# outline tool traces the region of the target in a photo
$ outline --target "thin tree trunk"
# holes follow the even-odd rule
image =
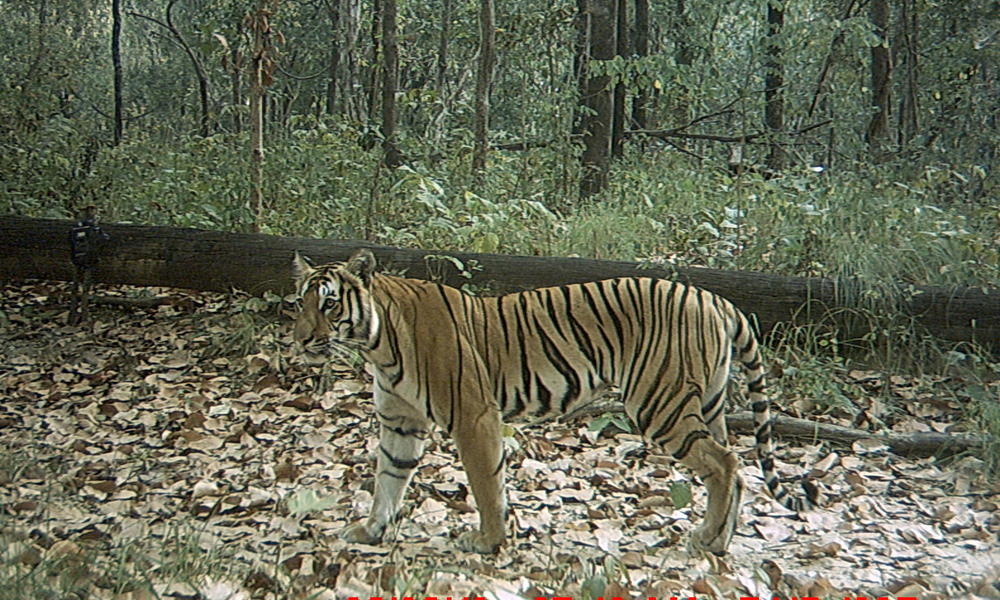
[[[388,167],[396,167],[402,164],[402,156],[397,146],[396,135],[397,110],[395,98],[398,86],[399,73],[397,35],[397,13],[396,0],[382,0],[382,51],[383,55],[382,74],[382,122],[381,133],[383,138],[384,162]]]
[[[253,216],[252,231],[259,231],[263,212],[264,113],[265,90],[264,79],[266,8],[266,0],[258,0],[252,21],[253,44],[250,79],[251,173],[250,205]]]
[[[369,68],[366,77],[366,101],[367,119],[374,121],[375,116],[378,112],[378,102],[380,89],[381,71],[385,68],[381,60],[381,56],[382,0],[372,0],[372,11],[370,33],[370,53]]]
[[[609,177],[613,102],[609,75],[596,76],[588,74],[582,104],[589,109],[583,134],[584,150],[582,157],[582,171],[580,198],[587,198],[604,190],[607,186]],[[615,16],[616,0],[586,0],[589,19],[590,56],[593,60],[610,61],[616,52],[615,32],[616,20]]]
[[[489,143],[488,137],[490,105],[489,98],[495,63],[495,20],[493,0],[481,0],[479,17],[480,29],[480,43],[475,103],[475,122],[474,126],[475,144],[472,167],[474,171],[480,172],[485,169]]]
[[[363,87],[357,80],[357,54],[360,24],[360,0],[339,0],[339,28],[342,39],[340,44],[341,50],[339,62],[339,80],[340,89],[339,94],[342,113],[363,122],[367,117],[365,110],[364,95],[355,92]]]
[[[340,16],[339,4],[330,3],[327,8],[330,21],[330,32],[328,66],[328,78],[326,92],[326,113],[332,115],[336,113],[337,93],[339,75],[340,71],[341,49],[340,42],[342,38],[340,30]]]
[[[450,26],[453,15],[453,0],[443,0],[438,48],[438,52],[436,58],[436,88],[442,99],[447,96],[445,88],[446,82],[450,30]]]
[[[845,29],[842,25],[837,31],[833,38],[817,79],[815,89],[807,115],[808,117],[812,117],[823,98],[826,88],[826,83],[833,66],[837,53],[845,38]],[[840,23],[846,23],[853,15],[857,0],[847,0],[847,4],[845,9],[840,18]]]
[[[193,50],[183,37],[177,27],[173,24],[172,17],[172,9],[175,4],[175,0],[171,0],[166,9],[166,19],[167,25],[175,38],[185,51],[189,58],[195,71],[198,83],[200,106],[201,110],[200,117],[199,134],[205,138],[209,135],[210,127],[208,81],[207,77],[201,64]]]
[[[905,81],[904,92],[901,98],[898,119],[898,141],[901,148],[907,145],[913,137],[917,135],[919,128],[919,32],[918,9],[914,0],[902,0],[899,5],[901,10],[900,17],[901,36],[904,45],[905,61]]]
[[[870,19],[875,35],[882,42],[871,48],[871,63],[872,115],[867,128],[866,136],[872,159],[877,162],[882,160],[885,151],[884,142],[888,133],[890,93],[890,80],[892,68],[888,35],[889,6],[887,0],[872,0],[870,7]]]
[[[641,60],[649,56],[649,33],[650,25],[648,0],[635,0],[634,37],[634,55]],[[646,129],[650,128],[647,118],[648,113],[649,93],[648,88],[642,86],[633,99],[632,110],[632,119],[636,129]]]
[[[114,98],[114,107],[113,142],[115,146],[119,145],[123,136],[123,103],[122,94],[123,80],[120,45],[122,19],[121,18],[121,0],[112,0],[112,50]]]
[[[620,81],[615,84],[613,96],[611,154],[613,158],[621,157],[623,153],[624,132],[626,127],[625,118],[626,91],[624,81]],[[616,39],[616,49],[615,54],[623,60],[627,58],[629,51],[629,43],[627,13],[627,0],[617,0],[616,7],[615,31]]]
[[[233,129],[234,133],[241,134],[243,125],[241,111],[243,103],[242,96],[243,57],[240,51],[240,45],[242,44],[243,22],[236,24],[236,38],[230,46],[230,56],[229,60],[228,71],[230,78],[230,92],[232,109]]]
[[[784,5],[772,0],[767,4],[767,33],[765,43],[765,127],[769,134],[769,153],[765,163],[771,171],[781,171],[785,165],[785,153],[781,145],[781,139],[784,128],[783,79],[783,66],[782,47],[779,41],[784,22]]]
[[[693,64],[695,53],[690,36],[694,26],[686,5],[686,0],[676,0],[675,7],[675,18],[672,28],[675,48],[674,59],[677,65],[683,67],[689,67]],[[674,97],[671,101],[673,117],[677,126],[689,122],[692,115],[691,109],[693,102],[692,92],[684,82],[676,85]]]

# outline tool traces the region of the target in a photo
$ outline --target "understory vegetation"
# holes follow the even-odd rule
[[[677,264],[764,271],[790,275],[853,278],[935,285],[1000,287],[1000,215],[995,196],[973,197],[963,174],[943,164],[856,166],[832,170],[797,168],[771,180],[752,175],[734,176],[725,169],[659,148],[633,151],[616,166],[610,187],[601,197],[580,202],[576,197],[577,167],[569,149],[495,153],[490,169],[480,177],[472,174],[460,147],[446,159],[418,160],[393,170],[383,166],[379,150],[366,151],[358,145],[360,133],[348,124],[313,123],[274,143],[268,152],[265,233],[365,240],[391,245],[436,249],[539,255],[574,255],[617,260],[668,260]],[[77,197],[97,199],[103,220],[238,231],[250,229],[254,221],[245,200],[247,162],[242,149],[246,142],[227,134],[166,144],[146,140],[100,151],[89,173],[71,191],[54,186],[64,176],[55,155],[51,164],[34,155],[22,168],[46,188],[4,195],[5,211],[33,216],[69,218]]]

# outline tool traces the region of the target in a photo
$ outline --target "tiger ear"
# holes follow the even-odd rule
[[[346,265],[347,271],[358,277],[367,286],[371,281],[372,275],[376,267],[376,260],[373,254],[369,249],[364,248],[356,251],[351,257]]]
[[[314,270],[310,261],[308,258],[303,256],[296,250],[292,263],[294,277],[297,282],[301,281],[311,274]]]

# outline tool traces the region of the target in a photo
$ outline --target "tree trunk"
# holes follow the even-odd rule
[[[480,42],[477,81],[475,95],[475,121],[474,126],[475,146],[472,165],[473,171],[480,172],[485,169],[489,144],[488,134],[490,105],[489,98],[495,63],[495,20],[493,0],[481,0],[479,17],[480,29]]]
[[[328,60],[328,78],[326,91],[325,110],[326,114],[331,115],[336,114],[337,92],[339,79],[342,48],[340,44],[342,38],[340,30],[340,4],[331,2],[328,6],[328,13],[330,21],[329,55]]]
[[[263,214],[263,170],[264,152],[263,143],[264,129],[263,110],[265,89],[263,81],[264,43],[264,24],[260,22],[264,17],[264,0],[258,0],[252,24],[253,44],[250,78],[250,96],[249,100],[250,118],[250,160],[251,174],[250,205],[253,216],[252,230],[258,231]]]
[[[611,77],[607,75],[592,75],[588,73],[581,103],[588,109],[583,133],[584,149],[582,156],[582,171],[580,198],[587,198],[602,191],[607,187],[610,167],[611,134],[613,102],[610,86]],[[608,61],[613,59],[616,49],[615,33],[617,0],[585,0],[589,25],[589,55],[592,60]]]
[[[370,36],[371,41],[369,67],[366,79],[366,94],[367,98],[366,107],[367,112],[366,120],[374,121],[377,112],[380,87],[379,83],[381,79],[380,74],[384,69],[384,65],[380,59],[382,16],[382,0],[372,0]]]
[[[611,144],[611,156],[618,159],[623,155],[624,133],[626,128],[625,117],[626,92],[624,81],[619,80],[614,87],[613,98]],[[615,55],[619,57],[624,61],[629,55],[629,43],[627,13],[627,0],[617,0],[616,5],[615,33],[616,41]]]
[[[445,88],[446,82],[448,53],[451,21],[453,17],[453,0],[443,0],[438,46],[438,50],[436,58],[436,88],[442,100],[447,96]]]
[[[361,5],[360,0],[341,0],[341,30],[344,36],[344,51],[342,59],[342,102],[345,114],[361,122],[367,118],[363,108],[363,95],[355,91],[362,88],[358,79],[358,47],[361,13]]]
[[[210,130],[208,80],[200,61],[192,48],[183,37],[179,30],[174,24],[172,18],[172,11],[175,1],[171,0],[168,4],[166,10],[166,19],[167,25],[175,38],[185,51],[191,61],[198,83],[200,107],[200,117],[199,132],[202,137],[208,137]]]
[[[784,127],[783,80],[783,69],[782,46],[779,40],[784,22],[784,9],[783,0],[772,0],[767,3],[767,30],[764,49],[765,57],[765,128],[769,135],[769,153],[765,163],[771,171],[780,172],[785,167],[785,153],[781,144]]]
[[[694,26],[687,7],[686,0],[676,0],[674,20],[671,27],[675,47],[674,58],[677,65],[683,67],[689,67],[694,63],[695,51],[691,36]],[[689,122],[692,115],[691,108],[694,104],[693,94],[684,81],[675,85],[670,103],[672,107],[673,118],[678,126]]]
[[[238,234],[180,228],[101,224],[110,237],[93,270],[95,282],[227,291],[236,288],[258,293],[268,290],[287,293],[291,284],[290,262],[296,249],[318,262],[345,260],[359,247],[372,248],[384,268],[418,278],[439,280],[457,286],[467,283],[489,289],[508,291],[626,276],[662,276],[696,285],[725,296],[749,314],[755,314],[764,332],[779,322],[807,323],[820,321],[836,325],[859,299],[880,294],[932,334],[947,341],[973,341],[1000,352],[1000,290],[901,285],[896,293],[851,286],[849,282],[697,268],[666,268],[629,263],[572,258],[554,258],[412,250],[375,246],[365,242],[287,238],[255,234]],[[0,216],[0,279],[39,278],[73,281],[75,270],[70,260],[69,235],[74,221]],[[456,257],[466,265],[475,261],[482,269],[473,272],[471,280],[463,277],[449,261],[432,259],[443,255]]]
[[[582,136],[586,123],[585,99],[587,95],[586,83],[590,58],[590,15],[587,7],[589,0],[577,0],[577,10],[574,20],[575,37],[574,39],[573,70],[574,81],[578,92],[578,104],[575,108],[571,128],[571,136]]]
[[[229,63],[227,69],[230,79],[230,100],[232,108],[232,121],[233,131],[236,135],[241,133],[243,125],[241,113],[243,102],[242,96],[243,56],[240,50],[243,30],[243,23],[239,21],[236,25],[236,37],[230,45]]]
[[[885,151],[884,144],[888,131],[890,94],[891,60],[888,35],[889,5],[887,0],[872,0],[870,7],[870,19],[875,35],[882,42],[871,48],[871,65],[872,115],[867,130],[866,136],[872,159],[877,162],[883,159]]]
[[[650,31],[649,4],[648,0],[635,0],[634,35],[634,55],[641,60],[649,56],[649,35]],[[650,128],[647,116],[649,93],[647,86],[641,86],[633,99],[632,108],[632,116],[633,126],[637,129],[646,129]]]
[[[123,134],[123,111],[122,88],[123,84],[120,46],[121,30],[121,0],[112,0],[112,44],[113,82],[114,91],[113,142],[116,147],[121,142]]]
[[[799,418],[776,415],[772,422],[773,433],[782,438],[794,438],[809,442],[823,440],[846,445],[859,441],[873,440],[884,443],[891,452],[906,456],[939,456],[981,451],[990,441],[988,437],[965,434],[948,434],[933,432],[890,433],[882,434]],[[600,401],[584,407],[560,418],[565,421],[591,418],[608,413],[626,413],[622,402]],[[726,429],[732,433],[754,434],[758,430],[752,412],[739,412],[725,415]]]
[[[846,6],[840,17],[841,24],[831,42],[818,76],[817,81],[807,116],[811,118],[817,109],[826,92],[828,79],[840,48],[844,41],[846,30],[843,24],[849,21],[854,15],[857,0],[847,0]]]
[[[904,46],[903,51],[905,59],[905,81],[898,117],[898,143],[901,148],[905,147],[917,134],[919,130],[919,43],[919,31],[918,8],[914,0],[901,0],[900,5],[900,24],[901,36]]]
[[[396,0],[382,0],[382,51],[383,55],[382,72],[382,125],[381,130],[384,154],[383,161],[388,167],[396,167],[402,164],[402,156],[397,146],[396,137],[397,108],[395,98],[398,86],[399,73],[397,35],[397,13]]]

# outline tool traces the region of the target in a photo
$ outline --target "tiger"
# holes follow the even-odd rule
[[[772,458],[772,425],[758,340],[746,316],[729,301],[711,292],[671,280],[646,277],[627,277],[552,287],[488,297],[475,296],[443,284],[377,273],[373,252],[361,248],[346,261],[314,266],[296,251],[292,264],[298,306],[292,337],[308,363],[324,362],[334,346],[356,350],[372,366],[374,407],[380,427],[372,508],[367,518],[352,523],[339,534],[348,543],[380,544],[388,526],[397,521],[401,503],[434,425],[444,429],[454,441],[479,513],[479,528],[456,537],[461,550],[488,554],[497,552],[506,540],[505,454],[501,421],[524,416],[539,418],[567,414],[617,388],[626,413],[642,437],[697,474],[707,488],[707,504],[702,523],[689,534],[688,551],[725,555],[734,533],[744,490],[736,454],[727,447],[724,407],[733,354],[745,369],[754,417],[757,455],[766,487],[776,502],[797,513],[817,505],[817,488],[803,480],[803,494],[792,496],[778,478]]]

